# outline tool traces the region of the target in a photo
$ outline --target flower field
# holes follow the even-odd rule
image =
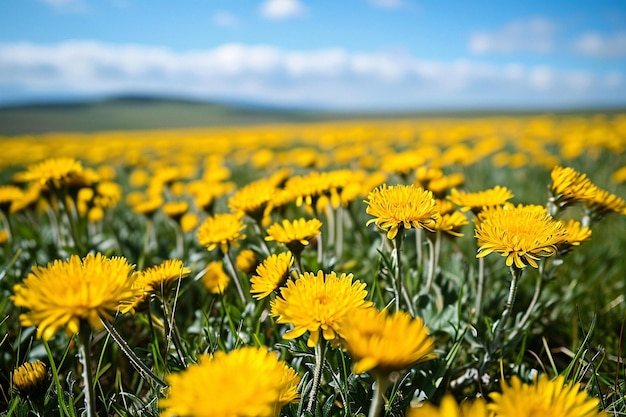
[[[336,122],[175,130],[52,134],[0,138],[0,408],[6,416],[496,416],[582,417],[626,414],[626,375],[622,348],[626,299],[626,201],[626,113]]]

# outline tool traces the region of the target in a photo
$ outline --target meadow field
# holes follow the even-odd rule
[[[626,307],[626,112],[578,114],[337,121],[176,129],[33,133],[0,137],[0,409],[5,416],[488,416],[567,416],[626,415],[623,335]]]

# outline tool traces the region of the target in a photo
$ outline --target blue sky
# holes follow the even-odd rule
[[[331,109],[398,110],[524,108],[569,108],[595,106],[626,106],[626,2],[617,0],[497,2],[493,1],[357,0],[330,1],[280,0],[3,0],[0,4],[0,104],[82,97],[104,97],[122,94],[149,94],[267,104],[285,107],[311,107]]]

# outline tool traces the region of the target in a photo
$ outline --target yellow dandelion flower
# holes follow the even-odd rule
[[[23,198],[24,194],[23,190],[15,186],[11,185],[0,185],[0,212],[8,213],[9,209],[14,201],[19,200]]]
[[[241,213],[225,213],[215,215],[206,219],[200,226],[197,232],[197,237],[200,244],[207,247],[210,252],[218,246],[225,254],[231,244],[237,244],[237,240],[245,238],[245,234],[240,233],[246,227],[243,222]]]
[[[179,222],[182,217],[189,209],[189,204],[185,201],[171,201],[163,204],[162,209],[164,213],[167,216],[171,218],[177,222]]]
[[[357,280],[353,282],[353,274],[342,274],[338,277],[334,271],[326,275],[322,270],[316,274],[307,272],[303,274],[296,281],[288,280],[286,286],[281,289],[280,296],[271,302],[271,315],[277,318],[277,322],[283,324],[292,324],[293,328],[284,335],[284,339],[295,339],[309,331],[308,346],[312,347],[318,344],[320,332],[325,340],[331,341],[337,339],[339,328],[343,319],[360,309],[369,307],[373,304],[365,299],[367,292],[365,288],[366,284]]]
[[[135,272],[135,280],[134,284],[135,288],[139,288],[145,292],[151,292],[153,293],[168,289],[174,281],[184,278],[190,274],[191,270],[183,265],[182,260],[173,259],[175,260],[166,260],[158,265],[148,268],[142,271]]]
[[[368,196],[366,212],[376,218],[367,221],[366,225],[373,223],[381,230],[387,232],[387,238],[391,240],[395,238],[399,230],[403,229],[416,228],[431,230],[439,216],[436,203],[431,192],[412,185],[404,185],[388,186],[384,184],[374,189]]]
[[[562,241],[557,247],[558,251],[561,254],[567,253],[572,247],[579,246],[582,242],[591,238],[592,230],[588,227],[582,227],[582,224],[578,221],[571,219],[566,222],[562,221],[567,232]]]
[[[515,206],[510,204],[483,210],[479,216],[479,220],[475,230],[475,236],[478,240],[478,258],[484,257],[493,252],[501,253],[506,259],[506,266],[514,265],[518,268],[522,268],[528,265],[538,269],[537,261],[541,257],[548,257],[556,252],[558,245],[566,241],[567,231],[561,222],[554,220],[543,206],[529,205],[521,205]]]
[[[25,172],[20,172],[15,175],[15,180],[19,182],[35,182],[55,188],[61,188],[69,183],[72,178],[82,173],[83,170],[82,163],[73,158],[50,158],[39,163],[29,166]]]
[[[228,417],[237,416],[278,417],[282,407],[299,399],[297,388],[300,378],[295,371],[266,348],[243,347],[229,353],[217,352],[212,356],[202,356],[198,364],[193,364],[182,372],[169,374],[165,379],[169,385],[167,396],[159,401],[159,407],[163,409],[162,417]]]
[[[23,193],[21,197],[16,199],[12,201],[10,208],[10,213],[12,214],[21,211],[25,209],[34,207],[39,200],[42,193],[42,188],[46,188],[38,183],[31,183],[28,187]]]
[[[9,234],[7,229],[0,229],[0,244],[3,244],[7,242],[9,238]]]
[[[256,275],[251,278],[251,289],[250,291],[254,298],[258,299],[262,299],[268,296],[274,291],[284,284],[289,275],[289,271],[294,262],[293,256],[291,252],[284,252],[277,255],[274,254],[264,260],[263,263],[256,268]]]
[[[185,213],[180,219],[180,225],[183,232],[186,233],[190,232],[195,229],[196,226],[198,225],[199,221],[197,214],[193,213]]]
[[[92,328],[97,330],[103,327],[101,319],[112,319],[112,312],[118,311],[127,312],[141,292],[133,287],[134,278],[130,275],[134,266],[128,264],[124,257],[107,258],[99,253],[95,255],[90,254],[82,259],[74,255],[66,261],[56,260],[45,267],[35,266],[22,283],[14,286],[14,294],[11,298],[15,306],[28,308],[29,312],[20,315],[20,321],[23,326],[37,326],[37,337],[48,340],[61,328],[65,326],[67,335],[77,334],[81,321],[87,321]]]
[[[572,168],[568,167],[555,166],[551,172],[551,183],[549,187],[552,195],[551,202],[561,208],[570,205],[580,202],[585,202],[593,199],[597,191],[597,187],[587,178],[586,174],[580,174]]]
[[[449,189],[460,186],[464,183],[465,179],[462,173],[454,173],[449,175],[434,179],[428,182],[425,188],[433,192],[434,195],[443,198],[446,194]]]
[[[40,396],[42,396],[47,388],[48,376],[46,365],[42,361],[38,360],[34,362],[28,362],[23,364],[13,371],[12,376],[12,381],[13,385],[23,397],[29,396],[34,398]]]
[[[160,196],[148,196],[148,199],[135,203],[137,204],[132,205],[132,209],[135,213],[144,215],[150,219],[154,214],[163,204],[163,198]]]
[[[342,323],[340,331],[346,347],[353,360],[353,369],[356,374],[371,371],[383,375],[402,370],[415,364],[433,359],[437,357],[434,351],[434,339],[428,335],[428,330],[420,317],[413,318],[407,313],[400,310],[390,315],[386,310],[380,311],[372,307],[356,311],[352,311]]]
[[[596,187],[596,192],[593,197],[585,202],[587,206],[591,209],[592,215],[595,219],[600,219],[608,213],[626,214],[626,201],[619,197],[605,190]]]
[[[419,168],[425,161],[425,159],[419,151],[415,150],[410,150],[402,152],[389,154],[384,157],[381,163],[381,170],[386,172],[395,173],[405,178],[412,172]]]
[[[244,273],[248,274],[254,271],[258,264],[257,256],[253,250],[249,249],[244,249],[239,252],[236,258],[235,263],[237,268]]]
[[[282,223],[274,223],[266,231],[268,236],[264,237],[266,241],[275,241],[286,246],[290,251],[296,254],[300,253],[303,249],[315,237],[320,234],[320,229],[322,225],[321,221],[316,218],[308,220],[300,218],[293,221],[283,220]]]
[[[484,207],[490,207],[503,205],[509,200],[514,197],[513,193],[505,187],[499,186],[495,186],[494,188],[478,192],[469,192],[459,191],[456,189],[452,189],[450,194],[447,198],[455,204],[460,207],[461,211],[464,212],[471,211],[476,214],[481,211]]]
[[[437,207],[437,211],[442,215],[449,214],[455,211],[456,207],[456,205],[449,200],[447,199],[435,199]]]
[[[228,286],[230,282],[230,277],[224,270],[222,261],[215,261],[208,264],[206,271],[202,276],[201,280],[205,287],[213,294],[223,294]]]
[[[260,221],[264,216],[272,197],[276,190],[274,183],[269,180],[258,180],[247,185],[238,190],[228,201],[228,207],[233,211],[238,212],[242,212],[249,216],[256,221]]]
[[[454,212],[447,214],[442,215],[437,219],[433,228],[436,231],[442,231],[454,236],[460,237],[464,235],[459,232],[459,228],[469,223],[469,222],[466,216],[460,212],[454,210]]]
[[[103,208],[111,208],[115,206],[121,199],[122,195],[122,190],[119,184],[109,181],[97,183],[95,190],[96,190],[96,194],[94,198],[94,203],[99,206]]]
[[[451,394],[446,394],[438,407],[430,403],[425,403],[420,406],[413,407],[406,411],[405,417],[490,417],[494,415],[487,410],[487,402],[482,398],[477,398],[473,400],[464,400],[459,405]]]
[[[502,393],[493,393],[489,395],[493,402],[488,405],[488,409],[494,412],[499,417],[593,417],[608,416],[605,413],[598,411],[599,399],[595,398],[589,398],[585,392],[580,390],[580,383],[566,384],[563,375],[552,381],[544,374],[531,384],[524,384],[516,377],[511,378],[510,385],[502,381]]]

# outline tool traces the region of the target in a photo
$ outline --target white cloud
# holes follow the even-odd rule
[[[177,52],[166,48],[137,45],[119,45],[90,41],[68,41],[57,44],[9,43],[0,44],[0,97],[15,91],[31,96],[56,94],[71,95],[138,93],[180,95],[198,98],[247,100],[283,105],[320,105],[337,108],[367,108],[374,109],[395,108],[479,107],[573,105],[577,103],[625,103],[626,85],[623,71],[600,74],[579,70],[564,70],[546,66],[534,67],[516,63],[496,64],[472,60],[440,61],[421,59],[405,53],[371,52],[352,53],[339,48],[310,51],[292,51],[264,45],[226,44],[212,49]]]
[[[223,10],[215,12],[212,16],[212,22],[217,26],[229,28],[235,27],[239,25],[239,19],[233,13]]]
[[[262,5],[260,11],[262,16],[269,19],[278,20],[282,20],[300,16],[305,14],[306,8],[297,0],[266,0]]]
[[[495,53],[506,54],[516,52],[549,53],[554,47],[553,36],[557,27],[551,21],[541,18],[533,18],[535,19],[511,22],[497,31],[491,32],[487,32],[483,31],[474,33],[470,36],[469,44],[469,48],[472,53],[479,54],[486,54]]]
[[[574,50],[579,53],[588,56],[600,58],[622,58],[626,57],[626,32],[622,31],[611,35],[604,36],[597,33],[588,33],[583,35],[574,42]]]

